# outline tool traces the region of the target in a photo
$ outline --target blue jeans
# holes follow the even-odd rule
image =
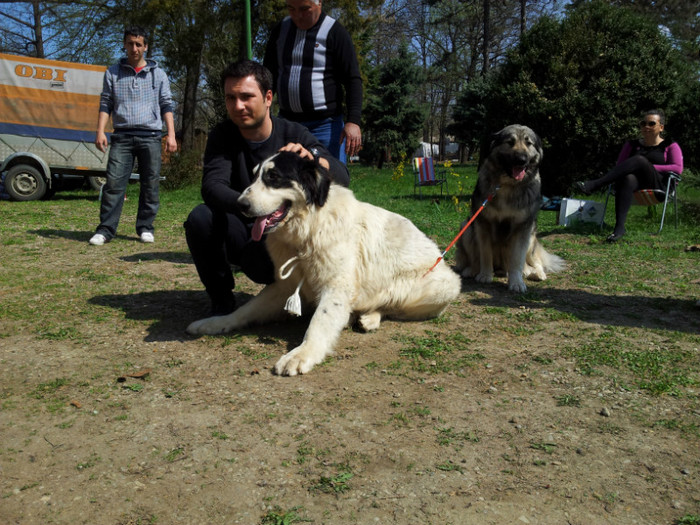
[[[345,140],[340,144],[340,137],[344,128],[344,122],[342,116],[338,116],[314,121],[302,121],[301,124],[308,128],[311,133],[328,149],[331,154],[345,164],[347,163],[345,148]]]
[[[114,133],[111,137],[111,143],[106,174],[107,181],[103,188],[100,212],[100,224],[96,231],[110,240],[115,236],[122,211],[126,190],[134,165],[134,158],[138,159],[140,182],[140,192],[136,225],[136,231],[139,235],[144,232],[154,232],[153,224],[159,208],[159,183],[161,163],[161,134],[152,137],[138,136]]]

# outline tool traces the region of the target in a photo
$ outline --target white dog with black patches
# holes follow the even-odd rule
[[[286,317],[285,310],[300,315],[299,306],[294,299],[299,297],[304,304],[316,307],[302,343],[279,360],[274,367],[275,373],[290,376],[308,372],[332,352],[342,330],[354,319],[364,331],[377,329],[383,316],[404,320],[421,320],[438,316],[460,294],[460,277],[443,262],[426,274],[441,254],[436,245],[405,217],[357,200],[349,189],[333,184],[326,170],[317,163],[290,152],[281,152],[256,166],[257,179],[241,194],[238,203],[243,213],[256,219],[252,238],[260,240],[265,233],[267,246],[277,272],[276,281],[263,289],[257,296],[229,315],[204,319],[192,323],[186,330],[191,334],[219,334]]]

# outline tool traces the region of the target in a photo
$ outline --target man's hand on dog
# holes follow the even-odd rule
[[[308,150],[298,143],[289,143],[278,150],[296,153],[303,158],[314,160],[314,155]],[[326,159],[322,157],[318,157],[319,164],[326,169],[330,169],[330,165]]]

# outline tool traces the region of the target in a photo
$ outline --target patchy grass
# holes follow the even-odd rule
[[[684,249],[700,241],[696,224],[686,219],[688,194],[682,185],[681,227],[669,223],[660,236],[645,209],[633,208],[625,241],[613,246],[603,242],[609,230],[588,224],[560,228],[552,211],[539,214],[539,234],[546,248],[567,260],[567,269],[517,295],[508,292],[503,277],[486,286],[465,279],[461,296],[439,319],[411,324],[387,320],[378,331],[364,335],[345,329],[333,356],[307,376],[278,378],[269,371],[276,359],[302,341],[308,318],[256,327],[234,334],[191,338],[182,333],[186,324],[209,308],[185,244],[182,223],[200,199],[198,187],[163,190],[154,246],[139,243],[133,230],[139,187],[130,185],[117,239],[100,248],[87,246],[99,213],[94,193],[73,192],[35,203],[2,203],[0,286],[0,425],[2,429],[0,490],[6,522],[172,523],[463,523],[503,513],[502,522],[546,522],[566,512],[593,522],[697,523],[697,451],[700,438],[700,378],[697,253]],[[454,167],[450,198],[414,198],[412,174],[352,166],[352,186],[358,197],[408,216],[443,248],[451,241],[465,217],[476,170],[472,165]],[[238,274],[236,294],[244,303],[261,288]],[[128,376],[149,368],[148,379]]]
[[[309,522],[313,522],[313,520],[302,517],[298,512],[304,509],[301,507],[296,507],[286,510],[284,510],[278,506],[273,507],[275,508],[266,513],[260,521],[260,525],[293,525],[294,523]]]
[[[617,331],[605,330],[588,342],[568,347],[567,352],[575,358],[580,372],[585,375],[608,374],[615,374],[622,369],[626,370],[631,376],[636,387],[655,395],[665,394],[680,395],[682,387],[694,386],[698,384],[700,370],[695,352],[680,349],[674,343],[657,344],[651,341],[644,347],[630,348],[626,338]]]

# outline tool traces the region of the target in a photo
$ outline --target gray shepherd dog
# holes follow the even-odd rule
[[[457,246],[456,267],[463,277],[474,277],[478,283],[491,283],[495,273],[507,273],[509,290],[522,293],[527,290],[524,278],[537,281],[545,280],[547,272],[558,272],[566,266],[561,258],[546,251],[536,237],[536,218],[542,202],[539,168],[543,153],[541,140],[533,130],[526,126],[514,124],[506,127],[495,134],[488,150],[488,154],[479,171],[476,187],[472,197],[472,214],[476,212],[487,198],[491,199],[464,234]]]

